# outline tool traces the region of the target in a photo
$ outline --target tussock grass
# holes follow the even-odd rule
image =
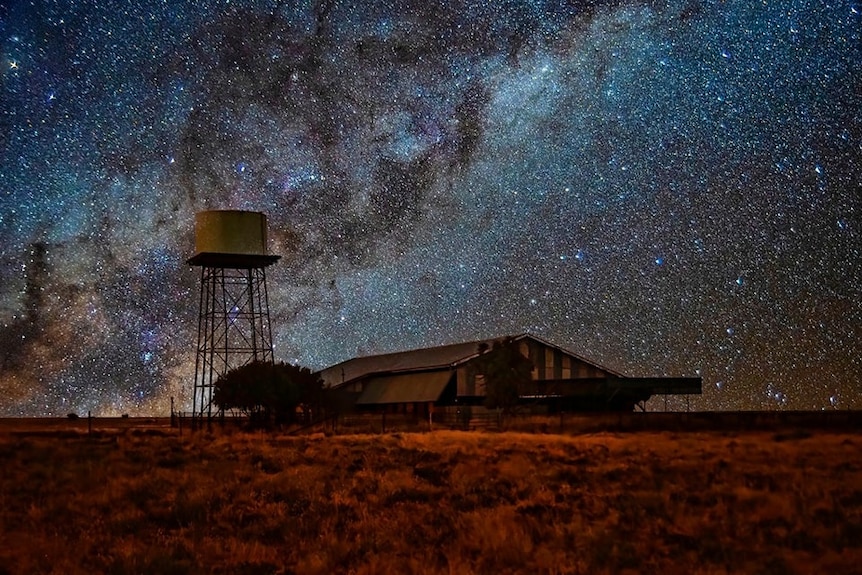
[[[568,436],[443,431],[413,434],[296,437],[236,432],[178,436],[129,430],[111,434],[0,434],[0,573],[176,573],[377,573],[767,573],[862,572],[862,468],[858,448],[860,437],[850,433],[684,433],[662,432]]]

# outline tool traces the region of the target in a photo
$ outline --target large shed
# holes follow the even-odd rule
[[[636,405],[642,406],[653,395],[678,395],[701,394],[702,378],[681,377],[631,378],[531,334],[522,334],[514,337],[466,342],[385,354],[353,358],[322,370],[320,374],[325,386],[336,390],[358,410],[414,413],[427,416],[436,406],[465,405],[480,405],[485,399],[484,377],[475,367],[474,360],[479,357],[481,344],[491,347],[496,340],[512,339],[519,351],[533,363],[532,378],[519,387],[520,402],[542,405],[555,410],[578,411],[632,411]]]

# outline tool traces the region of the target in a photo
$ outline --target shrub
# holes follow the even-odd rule
[[[222,410],[235,409],[248,416],[254,426],[267,426],[273,421],[284,423],[291,423],[297,421],[297,412],[310,413],[320,411],[323,401],[323,384],[321,379],[307,368],[292,365],[281,362],[275,363],[256,361],[229,371],[217,380],[213,395],[213,402]]]

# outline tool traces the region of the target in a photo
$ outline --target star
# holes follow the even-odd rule
[[[200,278],[183,263],[194,251],[194,213],[209,209],[251,209],[267,213],[269,250],[284,257],[267,273],[276,355],[319,370],[349,357],[530,332],[630,376],[703,375],[704,395],[692,401],[692,409],[861,409],[858,318],[862,316],[858,176],[862,168],[862,137],[858,125],[860,68],[858,4],[789,0],[780,9],[753,10],[742,0],[703,5],[693,12],[690,2],[579,2],[472,2],[454,8],[445,3],[283,3],[278,10],[262,0],[231,3],[205,0],[177,13],[155,0],[143,0],[124,13],[83,2],[70,18],[18,1],[3,13],[5,83],[0,101],[4,130],[0,237],[0,414],[166,413],[170,396],[189,402]]]

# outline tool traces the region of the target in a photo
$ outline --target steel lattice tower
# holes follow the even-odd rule
[[[196,255],[188,260],[189,265],[201,267],[199,311],[192,415],[194,425],[220,412],[212,403],[214,387],[219,377],[231,370],[254,361],[274,361],[266,278],[266,268],[276,262],[280,256],[265,254],[266,220],[263,214],[256,212],[232,211],[210,211],[200,213],[196,216]]]

